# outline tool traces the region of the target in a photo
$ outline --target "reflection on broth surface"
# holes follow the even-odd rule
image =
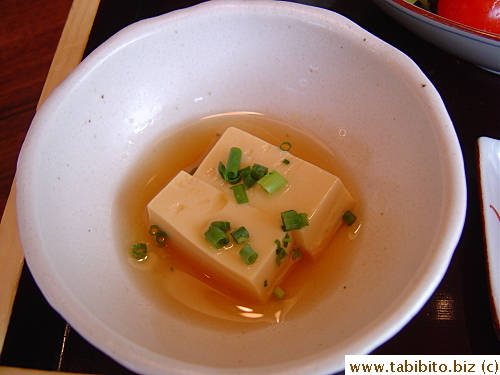
[[[197,264],[184,256],[172,243],[168,237],[165,246],[156,245],[153,237],[148,233],[150,226],[146,206],[180,170],[189,172],[199,164],[228,127],[236,127],[275,145],[287,142],[293,145],[291,153],[341,178],[346,175],[341,166],[336,164],[335,155],[318,140],[297,128],[256,113],[229,113],[202,119],[192,124],[182,127],[160,139],[149,149],[128,179],[118,199],[117,206],[121,232],[123,257],[126,261],[132,277],[136,278],[138,287],[143,289],[153,303],[182,315],[202,314],[207,320],[208,316],[221,322],[270,324],[287,320],[320,302],[322,295],[332,288],[346,288],[342,283],[342,274],[348,270],[349,253],[361,223],[360,219],[351,227],[342,224],[333,239],[315,260],[305,253],[291,267],[279,285],[287,292],[282,300],[272,298],[267,302],[256,302],[241,293],[236,293]],[[139,261],[130,255],[131,245],[140,241],[148,245],[148,254],[146,259]],[[347,187],[356,198],[355,189]],[[355,208],[359,212],[359,203]]]

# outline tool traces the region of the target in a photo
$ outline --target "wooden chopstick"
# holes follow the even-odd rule
[[[46,80],[39,100],[37,109],[46,98],[67,76],[81,61],[96,15],[100,0],[74,0],[72,5],[60,39]],[[18,233],[17,219],[15,203],[15,178],[11,189],[0,225],[0,285],[3,285],[0,289],[0,353],[2,350],[5,338],[24,260],[23,253]],[[0,374],[13,373],[10,368],[0,367]]]
[[[46,98],[67,76],[77,65],[81,62],[96,15],[100,0],[74,0],[59,42],[44,86],[39,100],[37,108],[41,105]]]

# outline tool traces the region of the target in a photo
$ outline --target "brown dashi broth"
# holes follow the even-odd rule
[[[344,267],[349,260],[349,249],[360,227],[360,220],[351,227],[341,226],[330,245],[323,250],[319,258],[314,260],[305,255],[295,262],[280,284],[286,293],[282,300],[271,299],[266,304],[251,302],[243,295],[226,294],[224,286],[216,283],[196,265],[184,256],[167,240],[166,246],[160,247],[155,244],[154,239],[149,233],[150,224],[147,215],[147,203],[181,170],[190,171],[197,166],[228,127],[235,126],[277,146],[286,141],[292,144],[291,153],[343,179],[348,175],[336,161],[335,155],[317,139],[298,128],[257,113],[230,113],[205,118],[185,126],[157,141],[146,153],[131,175],[118,198],[118,217],[123,255],[132,278],[136,278],[138,286],[157,304],[178,314],[203,314],[221,322],[268,323],[280,322],[310,308],[331,288],[346,288],[342,283],[342,276],[345,271]],[[131,256],[130,251],[132,244],[141,242],[147,243],[148,254],[146,259],[139,261]],[[355,199],[357,190],[351,186],[346,186]]]

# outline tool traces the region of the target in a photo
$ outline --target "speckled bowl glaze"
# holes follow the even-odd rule
[[[432,13],[409,3],[404,0],[372,0],[377,4],[389,15],[408,29],[430,43],[450,53],[474,64],[498,74],[500,74],[500,35],[493,33],[484,31],[456,22]]]
[[[120,363],[141,374],[236,374],[331,373],[344,369],[344,355],[368,353],[398,332],[421,308],[443,277],[461,233],[465,212],[465,181],[461,151],[451,122],[436,89],[409,58],[341,16],[327,10],[290,3],[267,1],[213,1],[144,21],[126,28],[98,48],[57,88],[36,114],[20,155],[17,178],[17,204],[22,243],[31,272],[49,302],[85,338]],[[343,177],[358,201],[362,228],[343,258],[343,264],[331,285],[326,285],[319,303],[282,323],[253,328],[219,329],[169,313],[151,300],[125,270],[124,254],[113,229],[117,224],[117,193],[147,148],[182,125],[207,116],[236,111],[259,112],[302,128],[319,139],[338,156],[338,164],[348,171]]]

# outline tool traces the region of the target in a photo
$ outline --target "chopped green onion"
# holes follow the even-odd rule
[[[137,243],[132,246],[132,254],[136,259],[141,260],[145,258],[147,254],[147,245],[143,243]]]
[[[222,162],[219,162],[218,167],[218,171],[221,176],[224,180],[227,180],[226,172],[226,168]]]
[[[209,225],[217,227],[223,231],[224,233],[228,231],[230,228],[230,222],[226,221],[214,221]]]
[[[204,233],[204,234],[206,238],[216,249],[220,249],[222,247],[226,245],[230,242],[229,238],[224,231],[219,228],[219,227],[212,225],[211,225],[208,230],[208,231]]]
[[[290,164],[290,160],[286,159],[285,160],[284,158],[283,163],[287,165]]]
[[[289,242],[292,242],[292,238],[291,240],[289,233],[286,233],[285,237],[283,239],[283,247],[285,248],[287,247]]]
[[[246,175],[248,176],[243,177],[243,182],[246,187],[251,188],[257,181],[251,175],[251,174]]]
[[[153,235],[157,235],[155,234],[161,229],[156,225],[151,225],[149,230],[149,234]]]
[[[230,189],[232,190],[236,200],[238,204],[248,203],[249,201],[246,193],[245,188],[243,184],[239,184],[239,185],[232,186]]]
[[[151,225],[149,229],[149,234],[155,236],[155,240],[156,242],[159,246],[163,246],[165,244],[167,236],[166,232],[160,229],[160,227],[156,225]]]
[[[225,174],[227,180],[229,181],[231,180],[235,180],[238,176],[239,167],[241,159],[242,154],[242,150],[241,149],[236,147],[232,147],[230,150],[226,167]]]
[[[287,253],[281,245],[280,241],[278,240],[275,241],[275,242],[277,246],[276,253],[277,254],[276,259],[276,263],[279,267],[281,264],[283,259],[288,255]]]
[[[250,245],[245,245],[240,249],[239,254],[245,262],[248,265],[252,265],[257,260],[258,256],[258,254],[254,251]]]
[[[254,179],[258,180],[265,176],[268,172],[268,168],[261,165],[255,163],[252,167],[252,175]]]
[[[301,227],[308,226],[309,226],[309,224],[308,215],[305,213],[300,213],[300,221]]]
[[[249,176],[247,175],[251,174],[251,170],[250,166],[248,166],[244,168],[240,170],[239,169],[239,174],[241,174],[243,178],[244,177]]]
[[[275,298],[279,300],[283,299],[285,292],[283,288],[279,286],[277,286],[274,291],[273,294]]]
[[[292,259],[295,260],[301,257],[302,255],[302,253],[300,249],[296,248],[295,247],[291,254]]]
[[[350,210],[346,211],[342,217],[342,220],[349,226],[350,226],[355,222],[357,218]]]
[[[306,213],[298,213],[294,210],[290,210],[281,213],[281,216],[283,224],[282,229],[286,231],[303,228],[303,226],[309,226],[308,218]]]
[[[257,183],[265,189],[269,194],[273,194],[283,186],[287,184],[288,182],[282,175],[277,172],[278,171],[273,170],[258,181]]]
[[[290,211],[285,211],[281,213],[281,217],[283,224],[283,230],[288,231],[288,230],[299,229],[301,228],[297,212],[294,210],[288,210]]]
[[[284,151],[288,151],[290,150],[292,146],[290,142],[283,142],[279,147],[280,149]]]
[[[234,185],[240,182],[242,177],[240,173],[238,173],[234,179],[229,179],[229,177],[227,181],[231,184]]]
[[[242,177],[243,181],[244,184],[249,188],[251,188],[254,184],[268,173],[268,168],[258,164],[254,164],[251,169],[249,166],[248,166],[243,169],[239,171]]]
[[[246,242],[249,240],[249,234],[245,227],[243,226],[241,226],[241,227],[237,229],[230,233],[234,240],[239,244]]]
[[[165,244],[167,236],[166,232],[160,230],[156,232],[155,237],[156,242],[159,246],[163,246]]]
[[[240,170],[239,169],[239,174],[241,177],[242,181],[248,188],[252,187],[256,180],[253,179],[251,175],[251,168],[248,166],[244,168]]]

